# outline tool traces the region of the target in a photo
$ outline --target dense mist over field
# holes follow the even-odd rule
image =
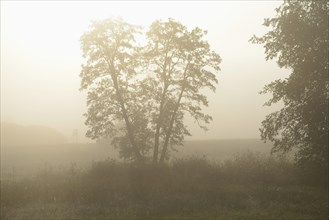
[[[91,21],[120,16],[130,23],[143,26],[144,33],[154,20],[172,18],[184,24],[190,29],[197,27],[209,31],[205,37],[209,41],[212,50],[216,51],[222,57],[221,70],[217,76],[219,81],[216,94],[204,90],[209,100],[209,107],[203,110],[213,116],[213,121],[209,126],[208,133],[200,130],[194,120],[186,116],[186,122],[192,134],[191,139],[216,139],[259,138],[259,126],[266,114],[281,106],[264,108],[262,106],[269,96],[257,94],[264,85],[275,79],[287,77],[287,70],[278,68],[275,62],[266,62],[263,55],[264,49],[260,46],[252,45],[249,40],[253,34],[261,34],[267,30],[262,25],[264,18],[275,14],[274,8],[279,5],[280,1],[266,2],[237,2],[189,2],[187,7],[185,2],[180,2],[173,8],[170,2],[102,2],[95,4],[88,2],[62,4],[54,2],[38,2],[32,3],[2,2],[1,15],[1,120],[26,126],[39,125],[55,128],[70,140],[76,128],[81,142],[88,142],[92,140],[85,138],[86,128],[83,115],[86,111],[86,93],[79,91],[80,81],[79,76],[83,60],[79,40],[82,34],[87,30]]]
[[[36,126],[21,126],[16,124],[2,123],[1,136],[1,177],[6,179],[14,173],[16,178],[23,176],[28,176],[36,172],[46,166],[52,167],[54,170],[70,167],[73,163],[84,169],[89,167],[93,161],[99,161],[107,159],[113,159],[120,160],[118,152],[114,148],[109,141],[104,140],[97,143],[69,143],[67,139],[61,134],[57,130],[46,127]],[[227,139],[225,140],[193,140],[184,142],[184,146],[177,148],[177,152],[172,152],[172,160],[194,156],[203,157],[212,161],[222,161],[233,158],[248,151],[265,155],[270,155],[271,143],[264,143],[258,139]]]
[[[249,219],[322,219],[328,219],[329,81],[328,77],[329,63],[329,2],[325,0],[282,0],[278,1],[46,1],[1,1],[1,23],[0,184],[0,219]]]

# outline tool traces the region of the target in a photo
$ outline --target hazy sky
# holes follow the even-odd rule
[[[269,30],[262,26],[264,18],[274,16],[274,9],[282,3],[281,1],[264,1],[184,1],[180,2],[168,1],[146,1],[142,2],[132,1],[115,2],[111,1],[91,2],[66,2],[62,1],[50,2],[37,1],[33,2],[1,2],[1,120],[26,125],[36,124],[49,126],[59,130],[69,138],[72,134],[73,129],[79,129],[80,141],[86,131],[83,114],[86,110],[86,99],[85,94],[79,91],[80,80],[79,75],[81,66],[83,62],[79,39],[82,34],[87,30],[91,20],[120,16],[130,23],[142,25],[146,28],[156,19],[162,19],[173,18],[190,28],[197,26],[208,31],[207,38],[213,50],[219,53],[223,60],[221,66],[222,70],[218,76],[219,82],[216,94],[209,94],[210,107],[205,111],[212,115],[214,120],[209,127],[209,132],[204,132],[191,121],[187,121],[193,135],[192,139],[259,138],[259,127],[266,114],[270,113],[274,108],[263,107],[263,103],[267,100],[269,96],[257,94],[264,85],[275,79],[288,76],[288,71],[279,69],[274,61],[265,61],[264,48],[259,45],[254,45],[247,41],[254,35],[260,35]]]

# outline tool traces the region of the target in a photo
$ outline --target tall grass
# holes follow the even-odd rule
[[[243,217],[252,219],[257,218],[326,219],[328,215],[328,185],[319,185],[313,180],[309,180],[296,168],[292,162],[283,158],[270,157],[249,152],[241,155],[237,155],[234,159],[216,163],[210,162],[205,158],[195,157],[174,160],[169,164],[154,166],[150,164],[139,164],[118,162],[114,160],[108,160],[95,162],[90,169],[82,170],[74,165],[64,170],[44,169],[31,177],[15,181],[1,181],[1,219],[30,219],[103,218],[193,218],[215,218],[222,219]]]

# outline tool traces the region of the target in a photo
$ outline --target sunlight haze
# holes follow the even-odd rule
[[[87,129],[84,124],[85,119],[82,114],[86,112],[86,98],[85,93],[79,91],[80,83],[79,75],[83,61],[79,38],[87,30],[92,20],[103,19],[111,17],[121,17],[129,23],[143,26],[145,32],[151,23],[157,19],[164,19],[173,18],[191,29],[197,26],[209,32],[206,37],[212,49],[222,57],[221,70],[218,76],[219,82],[216,93],[207,93],[209,100],[209,106],[205,111],[214,117],[209,127],[209,131],[205,132],[198,128],[193,122],[187,118],[192,135],[189,139],[218,139],[259,138],[259,129],[261,122],[268,113],[272,112],[273,108],[261,107],[270,96],[257,94],[264,85],[276,79],[288,76],[289,71],[280,69],[274,61],[265,61],[263,47],[259,45],[254,45],[247,41],[254,35],[261,35],[268,31],[262,24],[265,17],[274,17],[275,9],[282,1],[213,1],[207,2],[189,1],[176,2],[172,1],[144,2],[131,1],[69,2],[60,1],[54,2],[36,2],[1,1],[1,121],[17,123],[23,125],[41,125],[54,128],[70,138],[74,129],[78,129],[80,142],[92,141],[83,136]]]

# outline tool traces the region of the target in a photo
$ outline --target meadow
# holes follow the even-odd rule
[[[320,180],[296,167],[291,159],[271,156],[269,152],[270,146],[255,140],[224,140],[220,141],[193,141],[186,143],[170,162],[164,165],[155,166],[148,164],[128,163],[118,160],[108,147],[98,146],[94,144],[83,145],[62,145],[71,148],[58,147],[47,154],[42,155],[42,150],[37,154],[24,155],[22,150],[20,157],[12,151],[1,155],[2,161],[8,168],[7,172],[8,176],[1,175],[1,219],[328,219],[328,192],[327,179]],[[15,163],[17,167],[24,167],[24,160],[26,169],[30,171],[29,175],[10,175],[10,166]],[[34,160],[35,164],[26,166]],[[42,166],[43,160],[49,161]],[[34,165],[38,170],[33,170]]]

